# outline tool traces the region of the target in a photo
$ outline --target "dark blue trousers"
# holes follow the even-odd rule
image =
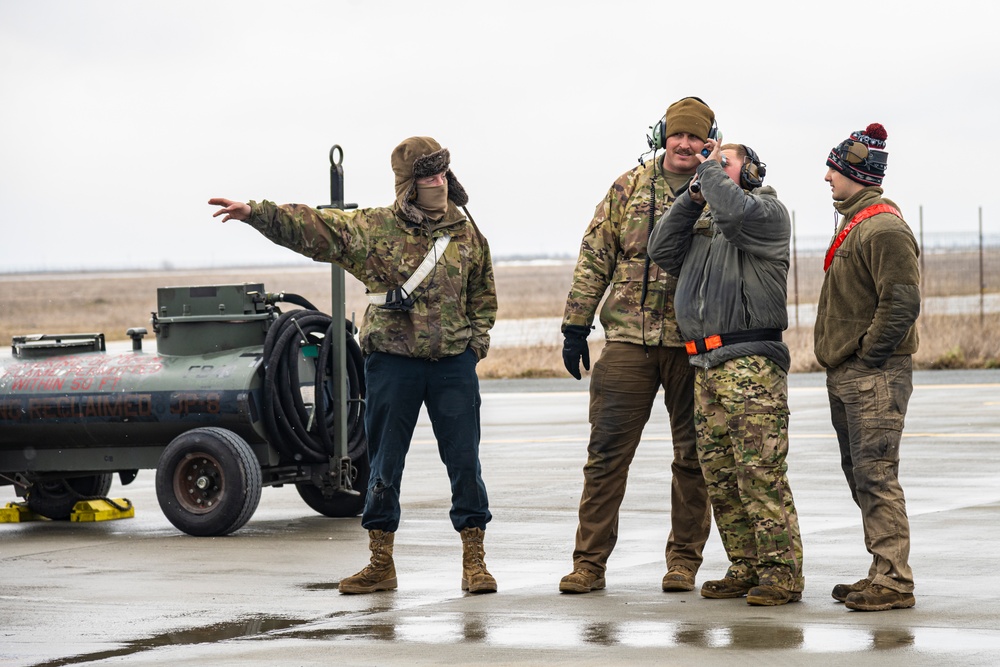
[[[471,349],[462,354],[433,361],[374,352],[364,361],[367,387],[365,421],[371,471],[366,501],[362,517],[362,526],[369,530],[397,531],[400,519],[400,488],[405,459],[422,404],[426,406],[438,444],[439,453],[449,475],[452,493],[451,520],[456,531],[471,527],[484,529],[491,517],[479,459],[481,397],[476,369],[477,357]]]

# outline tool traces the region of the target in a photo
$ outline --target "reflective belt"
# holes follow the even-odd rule
[[[697,355],[735,343],[761,341],[782,341],[782,333],[780,329],[755,329],[725,334],[719,334],[700,339],[685,342],[685,349],[689,355]]]
[[[450,241],[450,235],[443,235],[437,239],[416,270],[404,284],[401,288],[403,299],[407,298],[413,291],[425,279],[444,252]],[[375,305],[384,305],[386,301],[386,294],[368,294],[369,303]]]

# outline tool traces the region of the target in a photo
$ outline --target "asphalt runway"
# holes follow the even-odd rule
[[[402,490],[403,520],[395,540],[399,590],[355,597],[338,594],[336,583],[368,562],[367,536],[358,519],[329,519],[311,512],[293,488],[265,488],[259,508],[246,526],[228,537],[196,538],[179,532],[163,517],[154,494],[153,471],[143,470],[131,486],[114,485],[110,496],[130,498],[136,508],[135,518],[95,523],[33,522],[0,524],[0,663],[19,666],[199,664],[226,665],[740,665],[1000,665],[1000,481],[1000,370],[917,372],[902,448],[901,480],[908,499],[917,603],[914,609],[872,613],[850,611],[829,596],[834,584],[859,580],[868,569],[859,516],[841,472],[821,374],[801,374],[790,377],[791,429],[789,476],[803,531],[806,586],[802,602],[774,608],[749,607],[744,600],[709,600],[692,593],[661,592],[668,519],[670,440],[664,408],[657,404],[635,459],[621,516],[620,539],[609,564],[607,590],[585,595],[558,594],[558,579],[569,572],[588,430],[586,382],[570,380],[496,381],[483,383],[483,466],[494,518],[486,533],[487,563],[500,584],[497,594],[473,596],[459,590],[461,544],[448,519],[449,486],[425,416],[412,443]],[[722,576],[727,561],[714,529],[698,581]],[[1,487],[0,505],[16,500],[10,487]]]

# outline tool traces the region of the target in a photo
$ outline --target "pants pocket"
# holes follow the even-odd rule
[[[904,423],[904,414],[891,398],[887,377],[885,373],[877,373],[860,379],[856,381],[862,424],[865,429],[884,429],[896,431],[901,431]]]
[[[745,466],[766,467],[777,467],[783,465],[787,455],[788,445],[787,433],[788,419],[787,413],[777,412],[749,412],[733,417],[730,422],[730,431],[735,449],[734,454]]]

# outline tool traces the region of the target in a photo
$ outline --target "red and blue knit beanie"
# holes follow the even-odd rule
[[[880,123],[871,123],[865,130],[852,132],[849,138],[831,150],[826,164],[856,182],[868,186],[880,186],[884,177],[888,155],[885,150],[887,135],[885,128]]]

